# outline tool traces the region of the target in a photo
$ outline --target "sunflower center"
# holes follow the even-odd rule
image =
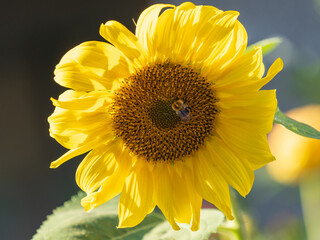
[[[159,129],[163,128],[164,129],[169,128],[173,128],[180,120],[180,119],[177,115],[172,109],[170,101],[162,100],[156,100],[154,104],[150,106],[149,110],[149,114],[152,121]]]
[[[195,70],[190,67],[175,64],[168,62],[144,67],[123,82],[120,88],[116,91],[113,104],[113,124],[115,134],[123,140],[125,145],[135,154],[149,161],[168,161],[172,162],[182,159],[198,149],[204,142],[208,135],[213,133],[215,117],[217,113],[216,104],[217,101],[211,84]]]

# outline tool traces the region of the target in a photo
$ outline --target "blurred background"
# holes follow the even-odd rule
[[[56,170],[49,169],[50,162],[62,155],[66,150],[49,137],[47,118],[54,109],[49,99],[53,97],[57,98],[65,89],[53,81],[53,72],[55,66],[69,49],[85,41],[94,40],[103,40],[98,34],[100,24],[110,20],[118,20],[134,32],[134,24],[132,19],[136,20],[143,9],[155,3],[167,3],[180,4],[182,1],[116,0],[118,1],[100,0],[85,1],[81,0],[31,1],[11,0],[2,4],[0,11],[1,44],[0,85],[0,104],[1,108],[0,127],[1,135],[0,196],[0,238],[9,240],[30,239],[46,217],[56,207],[62,204],[79,190],[74,180],[75,172],[81,158],[77,158],[64,164]],[[275,51],[265,57],[264,61],[267,68],[278,56],[284,60],[285,68],[266,88],[276,88],[280,110],[284,110],[310,103],[320,103],[320,0],[208,0],[206,1],[192,1],[197,4],[206,4],[213,5],[223,10],[238,10],[241,14],[239,19],[247,30],[250,44],[268,37],[280,36],[284,40]],[[298,188],[294,186],[289,187],[273,182],[264,168],[256,171],[256,179],[252,192],[241,203],[244,209],[254,218],[255,225],[265,233],[267,239],[305,239],[305,231],[302,224],[299,194]]]

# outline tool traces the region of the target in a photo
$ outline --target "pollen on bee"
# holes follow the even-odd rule
[[[180,118],[182,120],[185,122],[189,121],[191,118],[191,108],[186,104],[185,103],[182,99],[177,98],[173,98],[172,103],[172,108]]]

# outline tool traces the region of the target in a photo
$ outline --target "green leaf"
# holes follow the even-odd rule
[[[251,45],[246,49],[245,54],[255,49],[253,48],[255,47],[261,47],[262,49],[262,53],[264,56],[270,53],[271,52],[282,42],[282,38],[278,37],[274,37],[272,38],[268,38],[257,42]]]
[[[99,207],[89,212],[85,212],[80,204],[80,200],[86,195],[83,193],[79,193],[78,195],[74,196],[62,206],[54,210],[52,215],[48,216],[47,220],[43,222],[42,226],[38,230],[32,239],[33,240],[79,240],[85,239],[89,240],[110,239],[116,240],[124,239],[131,240],[140,239],[155,226],[165,221],[165,218],[161,215],[155,212],[147,216],[144,221],[137,226],[133,228],[117,229],[118,221],[118,207],[119,197],[116,197]]]
[[[144,240],[153,240],[157,239],[162,240],[179,240],[184,239],[182,240],[201,239],[208,239],[210,235],[217,232],[217,228],[223,223],[224,217],[223,213],[218,210],[214,209],[201,209],[200,225],[200,229],[198,231],[194,232],[191,231],[189,226],[180,224],[182,230],[178,231],[172,230],[171,226],[167,221],[157,226],[142,238]]]
[[[315,129],[312,127],[306,124],[299,122],[288,117],[277,108],[274,118],[274,123],[277,123],[282,125],[286,128],[293,132],[303,136],[318,139],[320,139],[320,132]]]

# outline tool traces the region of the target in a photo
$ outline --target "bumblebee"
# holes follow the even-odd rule
[[[191,108],[186,104],[185,104],[183,100],[178,98],[173,98],[172,101],[172,108],[181,119],[182,120],[185,122],[189,121],[191,118]]]

